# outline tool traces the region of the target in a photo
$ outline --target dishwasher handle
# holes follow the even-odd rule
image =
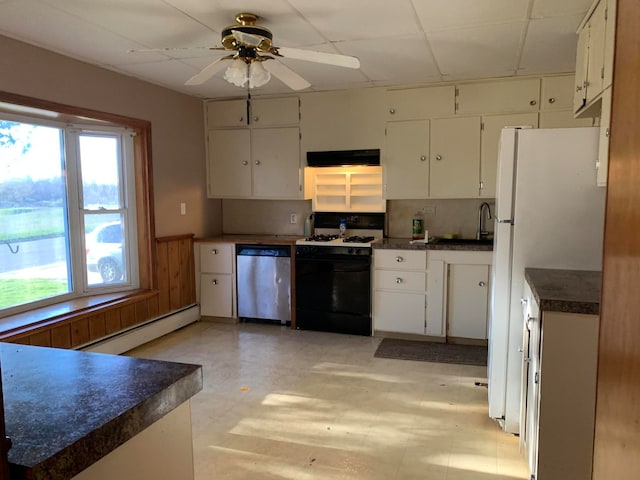
[[[284,245],[266,245],[244,244],[236,244],[236,255],[241,256],[257,256],[280,257],[291,257],[291,247]]]

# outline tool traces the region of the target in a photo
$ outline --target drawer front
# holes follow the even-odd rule
[[[204,274],[200,278],[201,282],[200,301],[201,315],[207,316],[231,318],[233,315],[233,277],[230,275]]]
[[[425,292],[426,290],[426,273],[424,272],[405,271],[395,270],[374,270],[374,289],[385,289],[402,291]]]
[[[200,271],[204,273],[224,273],[229,274],[233,273],[233,264],[234,244],[228,243],[202,243],[200,246]]]
[[[382,250],[376,249],[374,252],[374,264],[375,268],[402,270],[426,270],[427,266],[427,251],[405,250]]]

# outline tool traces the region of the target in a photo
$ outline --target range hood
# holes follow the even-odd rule
[[[367,149],[365,150],[351,150],[327,151],[307,152],[307,165],[310,167],[316,167],[355,166],[380,166],[380,149]]]

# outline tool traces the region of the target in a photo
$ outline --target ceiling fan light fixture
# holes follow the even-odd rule
[[[249,79],[248,72],[248,66],[245,61],[239,58],[237,58],[232,61],[230,66],[226,70],[224,74],[224,79],[230,83],[239,87],[243,87]]]
[[[270,72],[265,69],[261,61],[252,61],[249,66],[249,87],[254,88],[262,86],[269,82],[271,76]]]

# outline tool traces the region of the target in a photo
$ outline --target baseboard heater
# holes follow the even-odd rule
[[[200,309],[196,303],[183,309],[149,321],[143,324],[134,327],[128,330],[90,344],[86,344],[78,349],[82,351],[115,354],[120,354],[128,351],[141,345],[199,320],[200,318]]]

